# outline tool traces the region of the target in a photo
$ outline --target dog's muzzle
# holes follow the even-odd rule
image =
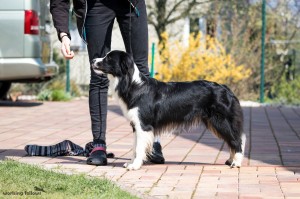
[[[91,66],[93,70],[94,70],[96,74],[103,74],[103,70],[102,72],[100,67],[104,58],[96,58],[97,59],[93,59],[91,62]]]
[[[92,67],[98,67],[99,69],[99,65],[103,60],[105,58],[95,58],[97,59],[93,59],[91,62]]]
[[[93,68],[96,62],[96,59],[93,59],[91,62],[91,66],[92,64]]]

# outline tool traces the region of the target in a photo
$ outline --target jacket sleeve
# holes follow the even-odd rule
[[[70,4],[70,0],[50,0],[50,12],[51,12],[54,25],[55,29],[56,28],[59,41],[61,41],[60,34],[62,32],[68,33],[67,34],[70,39],[71,39],[70,33],[69,30],[69,14]]]

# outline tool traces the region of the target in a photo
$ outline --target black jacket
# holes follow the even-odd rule
[[[50,11],[52,15],[54,26],[56,28],[59,40],[61,41],[60,35],[61,31],[67,33],[69,38],[71,39],[71,37],[69,31],[69,18],[70,0],[50,0]],[[85,37],[84,24],[86,16],[87,8],[87,0],[73,0],[73,12],[76,17],[77,25],[78,30],[80,35],[83,39],[85,42]]]

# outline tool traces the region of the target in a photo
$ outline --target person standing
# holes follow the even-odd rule
[[[138,68],[144,75],[149,76],[148,61],[148,31],[147,16],[145,0],[73,0],[73,12],[76,17],[78,31],[81,37],[87,45],[88,53],[90,62],[95,58],[104,57],[111,49],[111,40],[114,21],[117,20],[125,46],[126,52],[131,53]],[[97,75],[91,68],[91,74],[89,88],[89,106],[91,121],[91,126],[93,138],[93,149],[87,160],[87,164],[96,165],[107,165],[106,146],[107,102],[107,97],[109,80],[105,74]],[[70,50],[70,45],[71,37],[69,31],[69,18],[70,0],[50,0],[50,10],[54,24],[58,34],[58,38],[61,42],[61,52],[66,59],[72,59],[74,56],[74,52]],[[165,161],[162,153],[159,138],[155,138],[152,153],[147,157],[151,162],[161,164]]]

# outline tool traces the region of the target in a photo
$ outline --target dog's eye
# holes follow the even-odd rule
[[[108,61],[111,60],[111,57],[107,56],[107,59]]]

